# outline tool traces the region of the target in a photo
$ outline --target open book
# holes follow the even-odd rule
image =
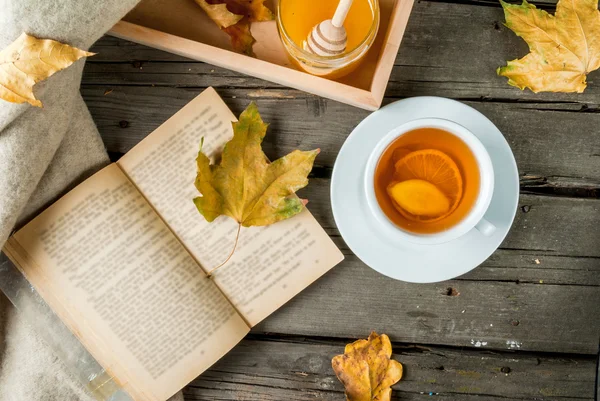
[[[258,323],[342,260],[342,254],[307,210],[292,218],[267,227],[242,228],[237,250],[232,259],[209,279],[205,273],[228,256],[235,240],[237,223],[226,216],[208,224],[194,206],[195,159],[201,137],[205,137],[203,149],[208,154],[217,155],[232,135],[231,123],[235,117],[213,89],[209,88],[197,97],[119,160],[100,171],[75,188],[11,237],[4,250],[40,294],[103,367],[137,401],[164,401],[208,368],[232,348]]]

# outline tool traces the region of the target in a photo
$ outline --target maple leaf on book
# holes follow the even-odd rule
[[[506,20],[506,26],[527,42],[531,52],[519,60],[509,61],[506,66],[498,68],[497,74],[509,78],[508,83],[521,89],[528,88],[535,92],[583,92],[586,87],[586,75],[600,67],[600,13],[598,9],[598,0],[559,0],[556,7],[556,14],[552,15],[523,0],[521,5],[510,4],[501,0]]]
[[[211,164],[209,157],[202,152],[202,143],[196,160],[197,166],[196,188],[202,195],[194,199],[195,206],[209,223],[222,215],[229,216],[239,224],[235,244],[237,245],[241,227],[266,226],[291,217],[301,212],[307,202],[295,196],[295,192],[308,184],[308,175],[312,169],[313,163],[320,150],[303,151],[295,150],[270,164],[261,147],[268,125],[263,122],[255,104],[251,103],[241,115],[238,121],[233,123],[233,138],[225,145],[219,164]],[[226,261],[210,271],[216,270],[227,262],[235,250],[235,246]]]

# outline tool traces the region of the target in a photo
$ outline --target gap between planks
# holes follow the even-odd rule
[[[405,376],[394,388],[394,399],[408,400],[426,398],[431,391],[438,399],[468,400],[483,397],[487,400],[506,399],[542,399],[547,400],[570,399],[593,399],[596,366],[594,356],[520,352],[489,352],[475,348],[468,349],[442,346],[393,343],[394,358],[404,364]],[[345,344],[358,338],[339,338],[309,337],[251,334],[213,367],[191,383],[184,392],[188,399],[235,399],[243,394],[248,395],[247,399],[278,400],[304,400],[309,399],[338,400],[343,398],[341,384],[337,381],[331,368],[331,357],[342,352]]]
[[[477,354],[496,355],[501,355],[508,358],[516,356],[525,358],[530,357],[534,358],[538,357],[559,358],[577,360],[597,360],[597,354],[585,354],[564,352],[548,351],[530,351],[495,349],[488,349],[476,347],[470,347],[442,344],[435,344],[391,341],[395,354],[401,354],[402,352],[421,353],[430,353],[435,354],[444,350]],[[268,342],[278,342],[296,344],[323,345],[329,345],[340,346],[342,350],[346,344],[362,339],[357,337],[338,337],[315,335],[300,335],[271,332],[259,332],[251,331],[245,338],[245,340]],[[365,338],[367,337],[369,333],[365,333]]]
[[[501,8],[500,2],[497,0],[418,0],[419,2],[434,3],[456,4],[472,6],[479,6],[497,8]],[[534,5],[538,8],[543,9],[547,11],[552,13],[555,11],[557,0],[533,0],[528,2]],[[509,3],[517,4],[520,2],[511,0]]]

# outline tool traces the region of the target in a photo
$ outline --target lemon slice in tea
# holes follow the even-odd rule
[[[448,215],[454,211],[460,202],[463,194],[463,180],[459,169],[455,162],[447,155],[439,150],[431,149],[425,149],[408,153],[399,159],[394,166],[395,171],[394,177],[395,182],[399,183],[410,180],[422,180],[433,185],[437,190],[441,191],[449,201],[450,205],[449,209],[443,214],[428,214],[416,215],[403,208],[406,214],[399,210],[406,218],[417,221],[436,221]]]
[[[451,206],[450,201],[443,192],[439,190],[436,186],[427,181],[416,179],[413,179],[401,182],[393,182],[387,188],[388,193],[394,202],[396,207],[399,207],[413,216],[435,218],[445,215],[449,212]]]

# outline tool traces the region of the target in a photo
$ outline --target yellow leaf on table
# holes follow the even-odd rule
[[[27,102],[40,108],[43,104],[33,95],[33,87],[36,83],[46,79],[58,71],[68,67],[80,58],[93,55],[94,53],[87,52],[53,40],[45,39],[38,39],[24,33],[0,53],[0,98],[13,103],[22,103]]]
[[[402,365],[397,361],[390,359],[392,354],[391,342],[386,334],[380,336],[373,332],[367,340],[359,340],[347,345],[343,355],[337,355],[332,360],[332,367],[338,378],[345,386],[346,397],[347,401],[391,401],[391,386],[401,379],[403,371]]]
[[[525,1],[520,5],[507,4],[501,0],[506,20],[506,26],[527,42],[531,52],[521,59],[509,61],[505,67],[498,68],[498,74],[509,78],[508,83],[521,89],[528,88],[535,92],[547,91],[552,92],[583,92],[586,86],[586,74],[600,68],[600,13],[598,9],[598,0],[559,0],[554,16]]]
[[[250,23],[255,22],[274,20],[274,15],[264,4],[264,0],[194,0],[221,29],[230,36],[232,45],[235,50],[246,54],[250,56],[254,56],[252,49],[255,40],[252,35],[250,29]]]
[[[219,164],[210,164],[209,158],[200,150],[197,159],[197,176],[195,184],[202,196],[195,198],[194,202],[197,208],[207,221],[211,222],[221,215],[229,216],[245,227],[269,225],[293,216],[302,210],[306,202],[293,195],[296,191],[308,184],[308,177],[319,149],[308,151],[294,151],[270,164],[262,150],[261,144],[266,133],[267,125],[262,120],[255,104],[251,103],[240,116],[239,121],[233,123],[234,136],[224,147]]]
[[[204,0],[196,0],[196,2],[207,14],[221,29],[226,28],[239,22],[243,17],[243,15],[238,15],[231,12],[227,9],[227,5],[224,3],[214,4],[210,4]]]

